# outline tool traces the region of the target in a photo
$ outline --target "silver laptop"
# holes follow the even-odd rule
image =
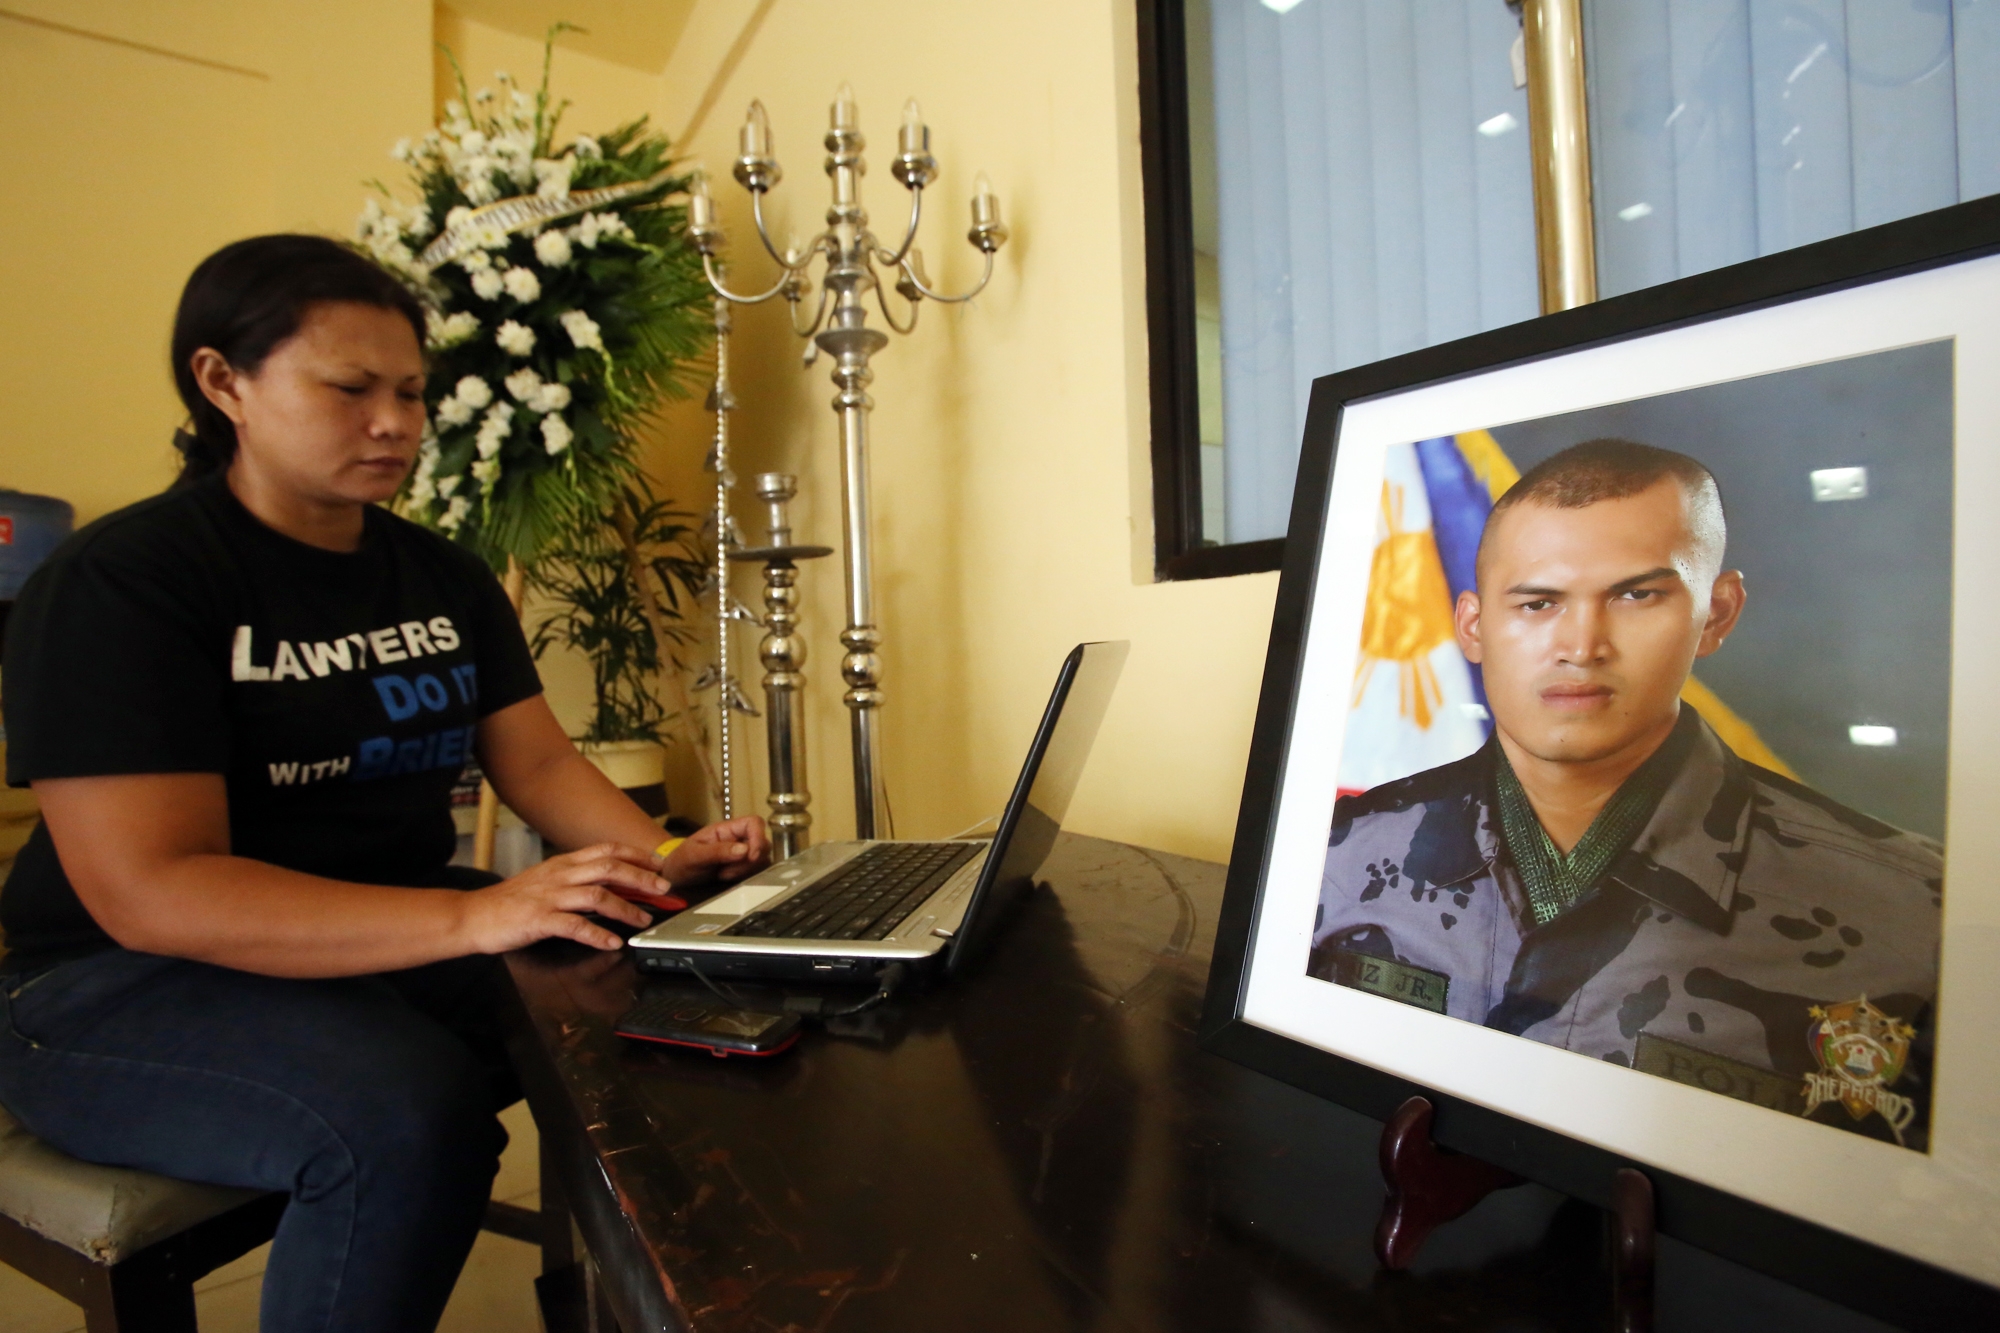
[[[630,944],[642,970],[685,977],[871,981],[890,962],[956,974],[985,946],[1009,904],[1027,890],[1054,843],[1130,646],[1123,641],[1081,644],[1067,656],[1016,785],[991,839],[938,842],[875,840],[836,842],[813,847],[631,938]]]

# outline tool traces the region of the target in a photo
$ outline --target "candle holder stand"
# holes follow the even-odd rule
[[[868,445],[870,358],[890,342],[886,333],[866,325],[871,290],[890,330],[906,335],[914,330],[921,300],[962,303],[982,291],[993,271],[993,255],[1008,238],[996,200],[983,174],[976,181],[968,240],[985,258],[981,278],[970,291],[948,296],[930,288],[916,240],[925,188],[938,176],[938,164],[929,151],[929,132],[914,101],[907,105],[891,173],[911,194],[911,207],[905,235],[893,249],[878,242],[859,198],[865,147],[851,91],[843,84],[833,105],[825,143],[832,194],[825,231],[780,253],[770,236],[761,210],[764,196],[781,178],[763,105],[753,101],[741,134],[733,175],[751,194],[755,230],[763,247],[783,271],[766,291],[741,295],[726,288],[715,261],[724,241],[706,181],[698,181],[690,199],[690,235],[702,255],[710,284],[725,301],[750,305],[781,297],[791,306],[793,332],[808,341],[804,359],[808,365],[823,351],[832,357],[841,443],[842,511],[847,625],[839,637],[846,651],[841,666],[850,718],[857,838],[874,838],[887,831],[879,725],[882,638],[873,601],[869,500]],[[819,297],[811,322],[800,324],[800,308],[814,285],[807,272],[816,259],[824,262]],[[877,264],[893,275],[908,314],[900,322],[892,310]]]
[[[768,509],[767,544],[730,551],[728,558],[739,562],[761,562],[764,567],[765,634],[758,652],[766,673],[763,678],[769,770],[768,821],[775,860],[786,860],[808,846],[811,821],[810,794],[807,786],[804,720],[804,667],[807,655],[806,641],[799,633],[798,563],[834,554],[829,546],[794,544],[786,506],[796,494],[796,479],[792,474],[768,473],[757,475],[754,487]]]

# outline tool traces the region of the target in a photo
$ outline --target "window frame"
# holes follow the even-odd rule
[[[1218,545],[1201,545],[1202,514],[1199,392],[1196,347],[1196,309],[1185,5],[1182,0],[1137,0],[1140,129],[1144,222],[1155,578],[1163,582],[1278,571],[1286,544],[1282,538]]]

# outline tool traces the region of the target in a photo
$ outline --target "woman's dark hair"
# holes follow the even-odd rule
[[[238,442],[232,421],[203,395],[193,375],[192,356],[202,347],[212,348],[238,370],[255,375],[271,352],[296,333],[312,305],[329,302],[354,302],[400,313],[409,321],[421,347],[426,336],[423,306],[397,278],[365,256],[331,239],[302,234],[275,234],[233,242],[202,261],[189,278],[177,307],[170,352],[177,391],[188,413],[189,424],[176,432],[174,443],[183,460],[177,486],[226,469],[234,458]]]

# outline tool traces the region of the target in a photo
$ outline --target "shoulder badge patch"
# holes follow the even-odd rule
[[[1820,1065],[1820,1072],[1805,1074],[1806,1116],[1824,1104],[1839,1102],[1857,1122],[1875,1113],[1882,1116],[1899,1144],[1916,1113],[1915,1100],[1890,1090],[1904,1071],[1915,1029],[1875,1007],[1864,995],[1853,1001],[1809,1008],[1813,1021],[1807,1032],[1808,1045]]]

